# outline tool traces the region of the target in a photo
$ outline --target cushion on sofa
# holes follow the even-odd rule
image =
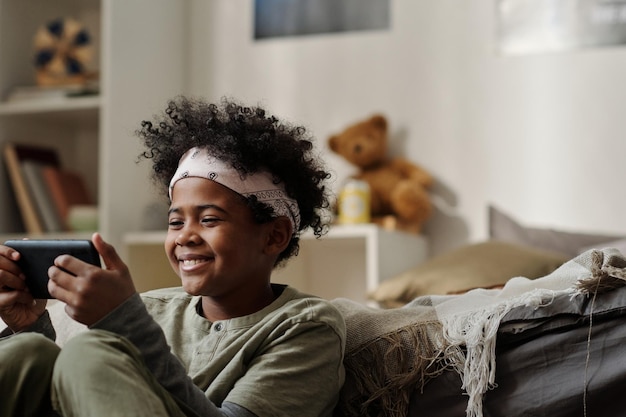
[[[434,257],[415,267],[383,282],[368,296],[383,307],[391,308],[406,304],[418,296],[427,295],[443,295],[463,292],[477,287],[486,288],[502,285],[511,278],[520,276],[533,279],[547,275],[568,260],[567,256],[557,253],[494,240],[470,244]]]
[[[489,235],[491,239],[562,253],[572,258],[591,248],[600,248],[613,247],[612,243],[624,238],[624,236],[569,231],[550,228],[529,227],[525,226],[508,214],[493,206],[489,206],[488,210],[489,228]]]

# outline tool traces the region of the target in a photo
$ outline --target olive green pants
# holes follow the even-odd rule
[[[142,357],[134,345],[124,338],[105,331],[91,330],[75,335],[62,349],[53,342],[41,335],[33,333],[18,334],[0,341],[0,416],[104,416],[109,417],[120,416],[183,417],[190,414],[185,414],[166,390],[162,388],[143,363]]]

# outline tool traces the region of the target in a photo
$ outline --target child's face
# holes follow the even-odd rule
[[[202,178],[190,177],[178,181],[174,186],[169,214],[169,224],[165,247],[171,266],[181,279],[184,290],[191,295],[201,295],[215,297],[237,296],[252,291],[258,291],[260,287],[268,285],[273,262],[264,252],[267,226],[254,223],[251,211],[239,195],[225,187],[210,180]]]

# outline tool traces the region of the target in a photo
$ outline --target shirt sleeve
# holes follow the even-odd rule
[[[233,404],[219,408],[209,400],[201,390],[195,386],[181,362],[172,353],[162,330],[149,313],[139,295],[135,294],[116,309],[90,328],[110,331],[127,338],[140,350],[147,366],[162,386],[174,397],[196,412],[199,416],[214,417],[256,417],[244,408]]]
[[[4,338],[13,336],[15,334],[29,332],[34,332],[39,333],[51,340],[54,341],[56,340],[56,332],[51,322],[48,310],[45,310],[43,314],[28,328],[20,332],[15,333],[11,329],[7,327],[0,332],[0,338]]]

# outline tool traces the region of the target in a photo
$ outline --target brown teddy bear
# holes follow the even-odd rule
[[[432,214],[432,204],[428,190],[433,182],[433,178],[427,171],[405,159],[396,157],[392,158],[387,155],[388,129],[387,119],[378,113],[369,118],[352,124],[342,131],[329,137],[328,142],[330,149],[357,167],[360,171],[352,177],[363,180],[369,184],[371,196],[371,221],[389,229],[395,229],[419,233],[424,223]]]

